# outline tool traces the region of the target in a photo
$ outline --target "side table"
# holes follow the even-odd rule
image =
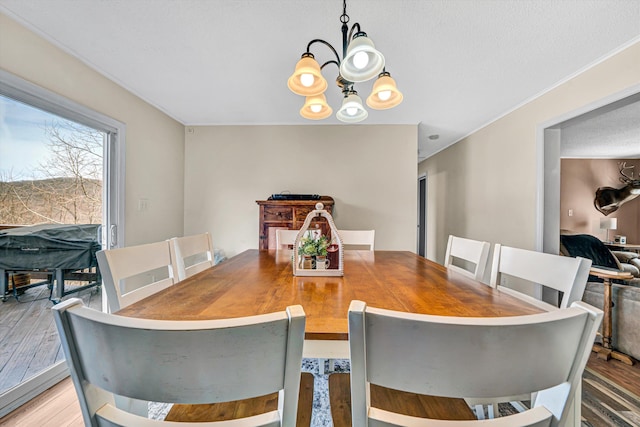
[[[595,344],[592,350],[599,354],[596,356],[601,359],[608,360],[611,358],[618,360],[628,365],[633,365],[634,361],[631,357],[623,353],[614,350],[612,344],[612,308],[613,304],[612,299],[612,288],[611,280],[614,279],[628,280],[634,278],[631,274],[627,272],[615,270],[611,270],[595,267],[590,268],[590,274],[599,278],[603,279],[603,287],[604,304],[603,311],[604,313],[602,327],[602,346]]]

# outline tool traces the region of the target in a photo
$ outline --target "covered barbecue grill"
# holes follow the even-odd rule
[[[5,302],[7,298],[8,273],[45,272],[49,280],[28,286],[48,284],[51,290],[50,300],[58,301],[65,295],[93,286],[99,285],[101,281],[95,254],[101,247],[99,240],[100,224],[75,224],[71,225],[41,224],[0,230],[0,295]],[[65,290],[65,280],[88,281],[88,284]],[[18,296],[14,286],[14,296]]]

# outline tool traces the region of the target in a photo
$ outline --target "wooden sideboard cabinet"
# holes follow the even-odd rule
[[[321,196],[319,200],[259,200],[255,202],[259,205],[259,250],[276,249],[276,229],[292,229],[299,230],[302,226],[308,213],[315,209],[316,203],[322,203],[327,212],[332,213],[334,202],[333,198],[328,196]],[[324,218],[313,219],[310,228],[321,228],[324,234],[329,234],[330,230],[329,225]]]

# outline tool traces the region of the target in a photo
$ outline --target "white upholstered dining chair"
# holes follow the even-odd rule
[[[342,240],[343,246],[363,246],[367,247],[369,251],[374,251],[375,241],[375,230],[337,230]]]
[[[295,243],[295,239],[299,231],[300,230],[278,229],[276,231],[276,249],[287,249]]]
[[[170,240],[171,255],[175,262],[178,280],[182,280],[213,266],[214,264],[214,251],[210,234],[206,231],[205,233],[181,237],[175,237]]]
[[[170,241],[162,241],[153,243],[114,249],[98,251],[96,255],[102,276],[107,297],[110,312],[114,312],[170,286],[177,282],[175,261],[171,257]]]
[[[522,316],[487,318],[472,318],[426,315],[373,308],[360,301],[352,301],[348,315],[351,364],[350,396],[335,396],[337,381],[333,380],[350,374],[331,374],[329,390],[335,427],[350,425],[403,426],[561,426],[570,412],[576,390],[579,386],[603,312],[583,302],[577,302],[567,309]],[[451,408],[461,399],[471,397],[485,399],[507,395],[528,394],[538,392],[531,408],[521,413],[491,420],[432,422],[423,418],[435,418],[430,408],[422,407],[423,415],[406,415],[414,402],[421,402],[414,394],[455,398],[447,405]],[[379,387],[388,388],[384,394],[373,391]],[[398,402],[402,404],[404,413],[396,412]],[[344,413],[351,407],[351,419]],[[454,415],[452,408],[444,415]]]
[[[478,281],[482,281],[485,272],[489,254],[490,244],[484,241],[478,241],[450,235],[448,241],[444,264],[449,269],[461,273]],[[466,263],[474,265],[468,269]],[[462,265],[457,265],[462,262],[466,264]]]
[[[278,400],[277,409],[235,420],[197,423],[197,427],[252,426],[296,426],[305,322],[305,315],[301,306],[289,306],[285,311],[241,318],[193,321],[169,321],[129,318],[104,313],[85,307],[80,299],[73,298],[53,307],[54,316],[86,426],[120,425],[125,426],[145,426],[178,425],[165,420],[191,421],[201,406],[210,408],[211,404],[241,400],[275,393]],[[114,403],[114,396],[175,404],[164,421],[150,420],[119,408]],[[186,412],[183,418],[172,416],[186,406],[195,410]]]

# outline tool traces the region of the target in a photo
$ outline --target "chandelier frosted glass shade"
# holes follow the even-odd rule
[[[385,64],[384,56],[375,48],[373,42],[363,32],[362,35],[358,36],[349,43],[346,55],[340,66],[340,73],[343,78],[351,82],[364,82],[378,75],[383,71]]]
[[[380,110],[392,108],[400,104],[403,99],[403,95],[397,88],[395,81],[388,72],[380,73],[380,75],[373,86],[372,92],[366,100],[366,104],[370,107],[374,109]]]
[[[366,119],[368,117],[368,113],[363,107],[361,98],[357,94],[353,93],[345,97],[342,105],[336,115],[337,119],[343,122],[350,123],[356,123]]]
[[[288,88],[294,93],[303,96],[313,96],[323,93],[327,88],[328,84],[326,80],[322,75],[320,66],[311,53],[305,53],[296,65],[294,72],[288,80]]]
[[[324,119],[328,117],[332,114],[333,110],[327,103],[326,98],[324,94],[315,95],[307,97],[303,106],[300,111],[300,115],[305,118],[313,120],[319,120]]]

